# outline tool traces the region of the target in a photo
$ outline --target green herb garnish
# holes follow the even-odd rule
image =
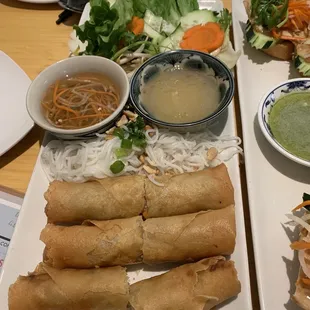
[[[114,152],[116,156],[118,159],[128,156],[131,152],[131,150],[122,148],[117,148]]]
[[[223,30],[226,31],[230,26],[232,22],[232,19],[231,14],[227,9],[223,9],[219,15],[219,22]]]
[[[121,148],[130,150],[131,148],[132,150],[133,141],[129,139],[122,139],[121,144]]]
[[[120,128],[116,128],[115,130],[114,128],[113,135],[119,137],[121,140],[125,138],[125,132],[124,130]]]
[[[116,128],[113,133],[113,135],[119,137],[121,141],[121,148],[128,149],[132,149],[132,145],[142,148],[145,148],[147,144],[146,142],[145,129],[144,131],[145,125],[144,121],[142,117],[138,116],[136,120],[135,121],[131,121],[126,125],[126,129],[124,128]]]
[[[110,167],[110,171],[111,169],[112,173],[117,174],[121,172],[124,168],[125,166],[123,162],[119,160],[115,161]]]
[[[306,193],[304,193],[302,199],[303,197],[303,201],[307,201],[310,200],[310,195]],[[305,206],[304,208],[308,211],[310,211],[310,206]]]
[[[303,196],[303,201],[305,201],[310,200],[310,195],[306,193],[304,193]]]
[[[262,25],[260,26],[266,27],[270,30],[274,28],[278,25],[282,23],[286,18],[288,9],[288,0],[251,0],[251,15],[257,25]]]

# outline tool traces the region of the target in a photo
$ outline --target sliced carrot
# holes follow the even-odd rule
[[[279,39],[281,35],[277,32],[275,28],[274,28],[270,31],[272,32],[272,36],[276,39]]]
[[[280,36],[280,39],[284,40],[293,41],[304,41],[307,39],[305,38],[292,37],[288,36]]]
[[[310,200],[307,200],[305,201],[294,208],[292,211],[295,211],[300,209],[306,206],[310,206]]]
[[[53,94],[53,102],[56,107],[62,110],[70,112],[77,116],[79,115],[79,113],[70,108],[60,105],[57,102],[57,94],[59,83],[59,81],[56,81]]]
[[[310,279],[306,278],[301,278],[301,280],[305,285],[310,286]]]
[[[303,30],[308,27],[310,14],[310,6],[308,2],[309,1],[303,1],[297,0],[299,1],[290,0],[288,6],[288,14],[289,18],[287,22],[283,27],[293,31],[299,30]]]
[[[290,245],[291,249],[296,250],[301,250],[310,249],[310,243],[303,241],[296,241],[294,242]]]
[[[180,45],[182,49],[188,49],[201,51],[207,53],[209,53],[221,47],[224,41],[225,34],[219,24],[214,22],[210,22],[203,25],[198,25],[193,27],[189,29],[185,32]]]
[[[136,35],[141,34],[143,32],[144,26],[144,20],[136,16],[135,15],[132,19],[132,20],[128,25],[128,29],[134,33]]]

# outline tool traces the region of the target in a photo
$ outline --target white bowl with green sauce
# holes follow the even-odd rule
[[[285,81],[273,88],[265,94],[260,103],[258,111],[258,119],[261,130],[266,138],[274,148],[288,158],[302,165],[310,167],[310,78],[299,78]]]

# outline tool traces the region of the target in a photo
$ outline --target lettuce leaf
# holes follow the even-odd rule
[[[223,44],[220,52],[216,57],[226,64],[229,69],[232,69],[236,64],[241,54],[241,52],[240,51],[236,51],[233,49],[231,41],[230,42],[229,28],[228,28],[225,33],[225,36]]]
[[[118,28],[119,27],[123,24],[127,24],[131,21],[134,14],[133,1],[131,0],[116,0],[112,6],[111,5],[111,9],[116,9],[118,13],[119,18],[117,22],[115,23],[114,28]]]
[[[199,5],[197,0],[176,0],[181,16],[184,16],[189,13],[196,10],[199,10]]]
[[[176,0],[133,0],[135,16],[136,15],[142,18],[143,18],[145,13],[146,9],[150,10],[155,16],[159,16],[161,17],[168,22],[169,22],[175,25],[178,25],[181,14],[178,8]]]

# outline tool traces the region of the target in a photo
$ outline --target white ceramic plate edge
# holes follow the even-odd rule
[[[237,64],[237,74],[241,114],[247,183],[253,241],[260,305],[262,310],[295,309],[300,309],[290,298],[294,290],[299,264],[296,256],[289,246],[291,241],[299,236],[290,232],[287,225],[288,220],[285,215],[296,205],[301,202],[302,193],[310,190],[310,180],[309,169],[301,166],[289,160],[279,153],[270,145],[261,132],[256,117],[259,102],[268,89],[283,81],[296,76],[296,71],[288,62],[276,60],[252,48],[246,43],[242,29],[245,25],[247,18],[242,0],[233,0],[232,5],[235,47],[240,50],[242,54]]]
[[[13,132],[15,133],[10,132],[10,140],[2,141],[2,143],[0,147],[0,156],[7,152],[9,150],[25,137],[29,131],[33,128],[34,124],[34,123],[29,116],[24,119],[24,123],[19,126],[17,131]],[[0,50],[0,57],[4,57],[5,58],[7,62],[9,62],[14,65],[19,72],[19,74],[24,75],[25,79],[29,79],[29,86],[31,82],[31,81],[27,74],[26,74],[18,64],[5,53],[4,52]],[[25,107],[26,105],[26,93],[25,95]]]

